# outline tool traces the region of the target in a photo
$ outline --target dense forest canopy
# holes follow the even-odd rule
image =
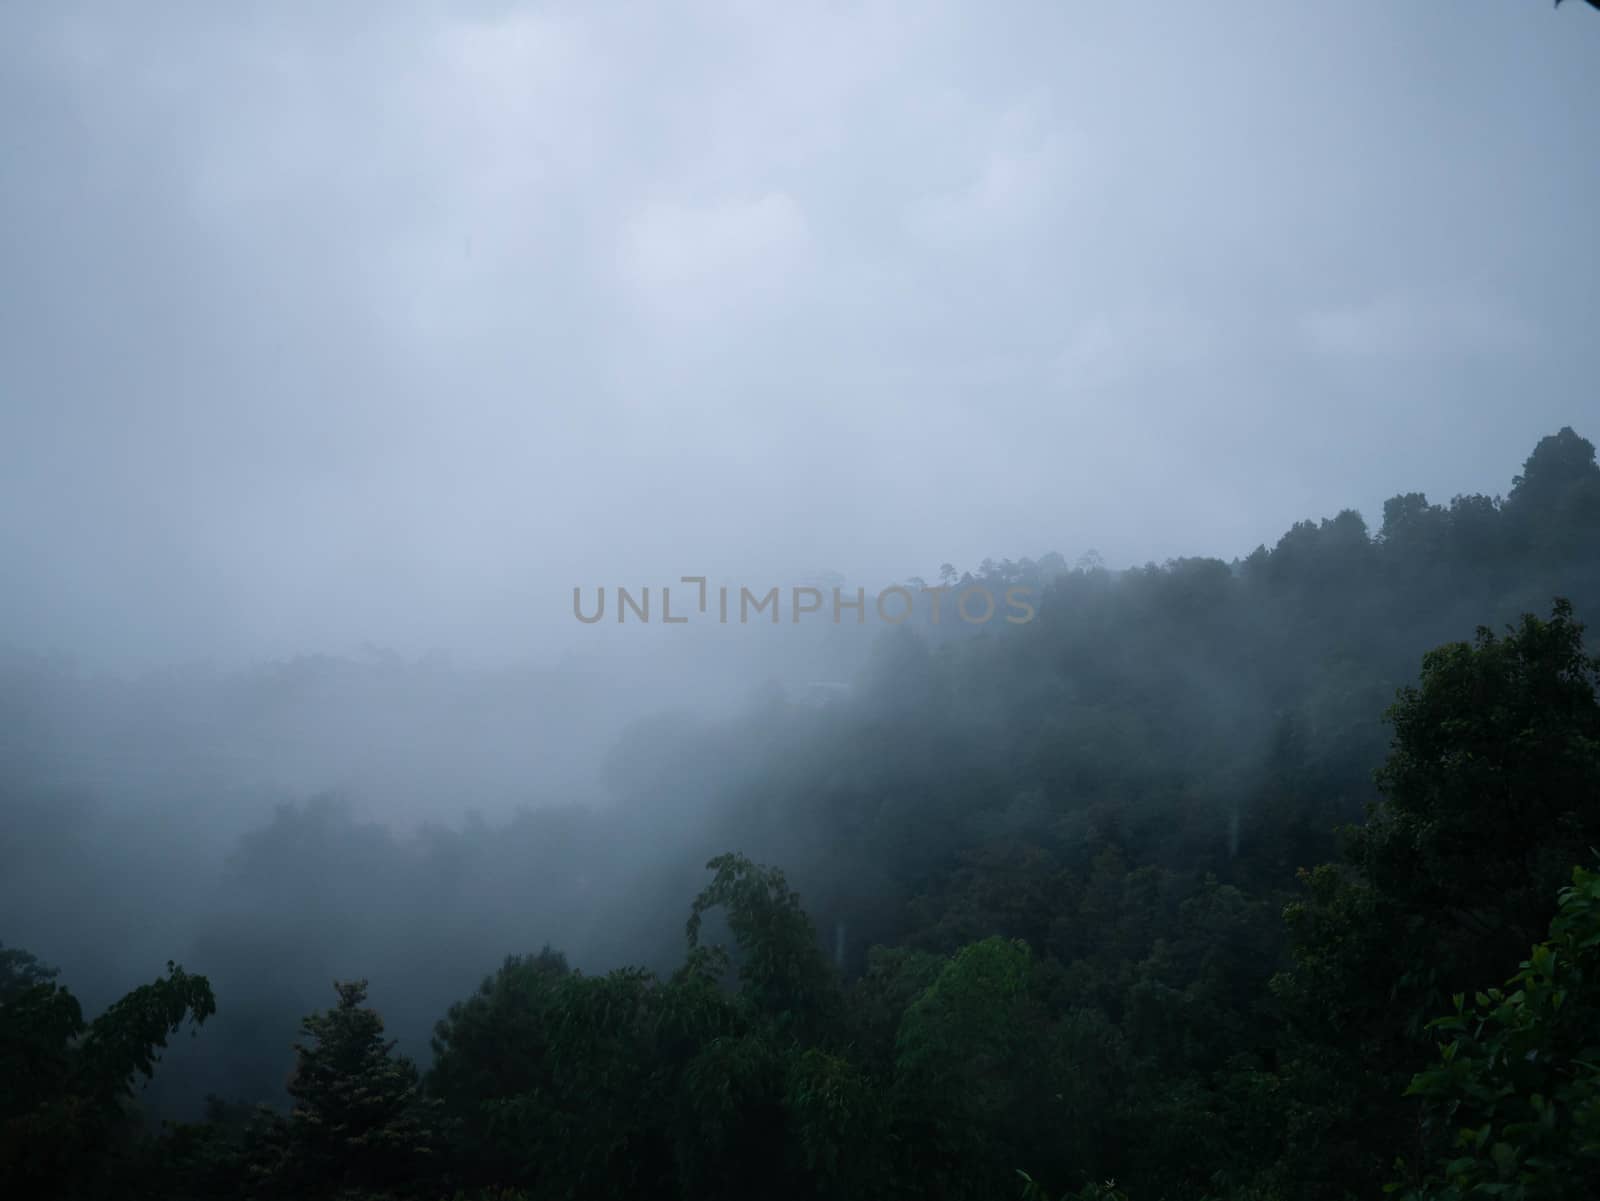
[[[1331,1201],[1354,1196],[1571,1198],[1600,1189],[1600,962],[1600,661],[1582,623],[1600,608],[1600,472],[1591,442],[1566,427],[1538,442],[1504,497],[1395,495],[1374,533],[1355,511],[1294,524],[1272,548],[1115,572],[1091,562],[986,563],[967,577],[1040,588],[1036,621],[960,630],[899,626],[860,643],[850,687],[819,706],[773,689],[726,718],[635,723],[611,754],[604,800],[396,829],[364,817],[338,796],[254,801],[261,824],[191,838],[196,809],[66,776],[49,740],[69,737],[59,699],[93,686],[56,662],[18,658],[4,664],[0,826],[0,1166],[30,1197],[1070,1197]],[[160,729],[161,680],[143,680],[114,699]],[[323,662],[299,672],[396,673],[394,663]],[[252,795],[224,770],[203,783]]]

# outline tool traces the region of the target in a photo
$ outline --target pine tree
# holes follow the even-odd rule
[[[306,1041],[296,1044],[297,1065],[287,1088],[295,1103],[288,1124],[283,1179],[301,1194],[347,1191],[399,1195],[411,1192],[418,1180],[431,1174],[434,1155],[431,1111],[422,1097],[419,1074],[411,1059],[394,1054],[394,1040],[385,1040],[383,1021],[376,1011],[365,1006],[367,981],[334,982],[340,1001],[336,1008],[311,1014],[300,1023]]]

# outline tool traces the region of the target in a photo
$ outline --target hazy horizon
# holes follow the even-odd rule
[[[0,551],[7,564],[0,623],[10,643],[103,666],[250,662],[379,646],[410,657],[438,649],[482,662],[549,661],[589,644],[570,615],[570,589],[704,574],[757,582],[825,569],[876,582],[994,559],[1097,550],[1114,568],[1188,555],[1242,556],[1299,520],[1357,507],[1373,528],[1394,491],[1502,491],[1537,438],[1566,424],[1593,433],[1600,346],[1587,330],[1597,295],[1596,21],[1522,4],[1292,6],[1262,2],[1215,6],[1020,6],[1006,23],[973,5],[877,5],[799,12],[728,3],[674,9],[469,6],[278,8],[248,16],[192,4],[127,11],[89,4],[9,7],[0,17],[0,260]]]

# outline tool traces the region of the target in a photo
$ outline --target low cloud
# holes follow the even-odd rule
[[[1301,322],[1301,334],[1307,346],[1318,354],[1362,358],[1385,356],[1424,356],[1527,353],[1539,344],[1534,327],[1506,306],[1485,299],[1436,293],[1398,293],[1378,297],[1365,303],[1308,314]]]

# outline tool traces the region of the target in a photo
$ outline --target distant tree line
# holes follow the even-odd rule
[[[640,736],[617,758],[618,810],[532,812],[511,825],[395,837],[322,808],[291,809],[240,845],[232,871],[258,917],[221,913],[197,946],[207,977],[176,968],[86,1022],[74,997],[29,953],[0,948],[0,1175],[32,1198],[1130,1198],[1134,1201],[1335,1201],[1384,1193],[1416,1201],[1600,1197],[1600,668],[1577,617],[1600,604],[1600,474],[1591,444],[1569,429],[1540,441],[1506,498],[1396,496],[1376,537],[1353,512],[1295,527],[1241,561],[1189,560],[1116,574],[1092,564],[1055,573],[1035,623],[936,644],[908,629],[884,638],[848,703],[818,712],[770,698],[728,724]],[[496,864],[518,865],[548,899],[653,933],[651,963],[589,974],[552,948],[512,957],[438,1017],[426,1069],[399,1053],[359,979],[303,1020],[286,1087],[215,1097],[204,1120],[149,1129],[133,1090],[186,1021],[221,1030],[233,977],[251,1007],[282,977],[400,929],[419,982],[439,969],[464,924],[453,899]],[[669,777],[705,795],[695,828],[615,909],[550,882],[646,825],[653,788]]]

